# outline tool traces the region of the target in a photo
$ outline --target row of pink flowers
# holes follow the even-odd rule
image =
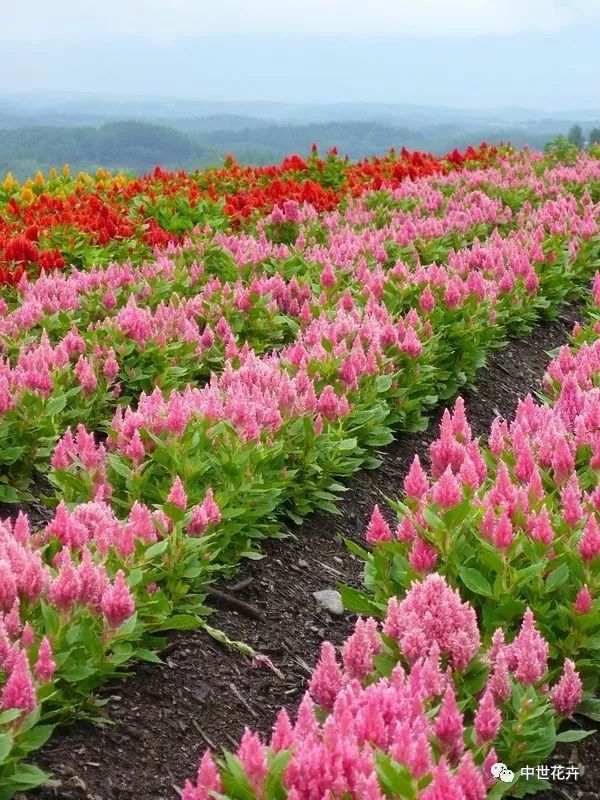
[[[183,279],[180,265],[165,252],[154,262],[135,268],[128,264],[66,275],[43,276],[30,285],[23,277],[19,305],[0,321],[0,332],[9,337],[39,326],[39,341],[27,340],[3,362],[0,371],[0,409],[11,410],[23,390],[48,395],[56,384],[59,370],[73,371],[69,381],[82,386],[86,395],[118,379],[122,336],[142,347],[190,342],[200,355],[218,343],[226,359],[236,356],[242,346],[226,319],[229,309],[247,312],[257,298],[270,297],[267,309],[288,313],[307,324],[320,315],[323,304],[335,311],[352,308],[360,297],[380,302],[387,286],[407,291],[414,285],[422,293],[419,306],[424,319],[440,302],[453,310],[461,306],[470,295],[494,303],[521,282],[527,292],[536,293],[539,279],[533,264],[546,260],[541,245],[546,234],[561,234],[572,238],[572,257],[576,255],[579,238],[586,240],[597,232],[596,207],[587,193],[578,201],[571,195],[545,199],[539,207],[524,206],[518,216],[519,230],[503,238],[496,234],[488,242],[451,253],[447,265],[412,266],[400,260],[387,268],[387,244],[394,243],[404,247],[416,241],[438,238],[452,231],[467,232],[483,222],[496,226],[511,222],[511,208],[478,189],[463,192],[461,181],[473,181],[473,174],[451,175],[455,194],[445,202],[436,184],[438,176],[402,188],[402,198],[413,197],[419,201],[413,211],[392,210],[388,224],[376,229],[372,225],[374,211],[367,211],[368,196],[352,203],[345,216],[338,210],[320,220],[327,233],[327,244],[313,244],[308,226],[291,249],[261,252],[257,265],[268,259],[300,254],[307,264],[318,263],[323,290],[318,297],[303,280],[255,272],[231,285],[207,274],[203,263],[192,264]],[[47,324],[57,312],[78,312],[87,309],[94,332],[70,331],[51,347],[46,334]],[[245,245],[253,237],[240,233],[237,238],[219,236],[214,241],[239,260],[240,268],[252,261]],[[152,301],[157,285],[171,280],[178,290],[192,293],[189,298]],[[570,182],[588,182],[595,167],[584,160],[578,173],[564,176]],[[497,169],[478,175],[483,186],[502,182]],[[535,176],[533,158],[528,173],[519,177],[526,184]],[[537,191],[552,181],[552,170],[546,170]],[[441,218],[430,214],[439,205],[444,209]],[[190,242],[202,256],[203,246]],[[315,225],[310,217],[302,224]],[[503,168],[511,173],[510,163]]]
[[[385,796],[376,753],[386,754],[398,768],[403,765],[409,788],[405,796],[419,796],[420,800],[484,800],[494,781],[490,767],[499,759],[494,746],[505,717],[507,725],[514,725],[510,703],[516,685],[536,686],[540,713],[554,713],[560,717],[570,715],[582,697],[582,684],[572,663],[567,660],[561,680],[550,690],[540,684],[546,673],[548,646],[536,628],[532,614],[527,612],[518,636],[509,644],[504,643],[502,630],[496,631],[491,648],[479,656],[481,641],[474,612],[440,576],[433,575],[414,585],[400,603],[393,597],[382,630],[374,619],[359,619],[354,632],[343,645],[341,666],[334,647],[328,641],[322,645],[320,658],[293,725],[285,709],[280,711],[268,744],[247,728],[236,754],[248,788],[259,798],[263,797],[275,754],[290,752],[281,782],[288,798],[295,800],[320,800],[346,797],[358,800],[382,800]],[[236,797],[235,788],[228,793],[210,751],[203,755],[195,781],[186,781],[183,800],[207,800],[217,792]],[[465,708],[464,698],[459,695],[459,676],[478,658],[489,667],[488,680],[473,706]],[[398,642],[401,658],[389,677],[378,677],[373,661],[385,648],[381,633]],[[531,663],[536,665],[536,675],[531,674]]]

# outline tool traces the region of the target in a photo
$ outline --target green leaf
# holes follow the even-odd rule
[[[81,664],[70,668],[62,673],[61,677],[69,683],[76,684],[84,681],[96,673],[96,671],[93,666]]]
[[[10,776],[9,782],[12,787],[21,791],[39,786],[47,781],[50,776],[34,765],[21,764],[13,775]]]
[[[21,716],[22,711],[19,709],[10,709],[10,710],[0,713],[0,725],[5,725],[17,719]]]
[[[19,746],[26,752],[30,752],[39,749],[49,738],[54,730],[54,725],[37,725],[28,732],[27,732],[26,736],[19,739]]]
[[[387,374],[378,376],[375,381],[375,388],[378,394],[386,393],[390,390],[392,383],[392,375]]]
[[[131,470],[129,466],[124,462],[121,459],[117,454],[111,453],[107,458],[108,463],[111,469],[119,475],[125,478],[125,479],[129,479],[131,475]]]
[[[11,751],[13,743],[13,739],[11,733],[2,733],[0,736],[0,765],[4,763],[9,755]]]
[[[519,570],[516,574],[517,579],[514,586],[519,586],[530,580],[532,577],[537,576],[542,573],[546,566],[544,562],[539,562]]]
[[[194,630],[203,625],[203,621],[197,616],[186,614],[179,614],[165,621],[157,630]]]
[[[50,417],[54,416],[61,412],[65,408],[67,401],[66,395],[59,395],[61,396],[52,397],[46,405],[45,410],[46,414]]]
[[[354,541],[345,538],[344,542],[349,551],[359,556],[362,560],[367,561],[369,558],[369,552]]]
[[[562,731],[561,733],[557,734],[556,739],[559,742],[575,742],[580,741],[585,738],[595,733],[595,730],[573,730]]]
[[[145,557],[147,561],[152,560],[156,556],[163,554],[166,550],[168,546],[168,540],[164,539],[151,545],[145,552]]]
[[[537,794],[538,792],[551,789],[552,785],[547,781],[532,776],[531,778],[520,780],[516,786],[509,784],[508,785],[504,784],[505,790],[510,789],[512,797],[520,798],[530,794]],[[491,800],[501,796],[503,792],[494,796],[492,791],[488,799]],[[496,784],[495,789],[501,784]]]
[[[0,459],[3,463],[8,464],[13,464],[22,457],[25,451],[25,446],[15,446],[13,447],[8,447],[0,450]]]
[[[487,580],[477,569],[464,567],[458,572],[462,581],[469,590],[477,594],[489,597],[493,596],[490,584]]]
[[[152,651],[145,649],[137,649],[134,654],[137,659],[145,661],[152,663],[160,664],[164,663],[156,653]]]
[[[339,589],[344,607],[348,610],[359,614],[372,615],[376,617],[381,617],[386,607],[376,603],[365,594],[357,589],[343,585]]]
[[[20,501],[20,497],[18,491],[14,487],[4,484],[0,484],[0,502],[5,503],[16,503]]]
[[[566,582],[570,573],[569,567],[567,563],[563,563],[549,574],[545,583],[546,591],[549,593]]]
[[[593,698],[588,700],[587,700],[580,704],[577,709],[577,713],[581,714],[595,721],[600,722],[600,699]]]
[[[423,510],[423,515],[429,527],[434,531],[444,524],[443,523],[439,516],[433,512],[430,508],[426,506]]]
[[[396,762],[382,753],[377,752],[376,768],[384,789],[387,789],[391,796],[396,798],[411,798],[415,796],[414,782],[407,767]]]

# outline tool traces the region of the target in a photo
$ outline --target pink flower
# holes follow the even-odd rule
[[[428,576],[421,582],[414,582],[401,603],[394,596],[389,600],[387,616],[383,628],[384,634],[398,641],[401,652],[410,663],[428,655],[435,641],[441,654],[447,653],[451,656],[454,668],[463,670],[480,649],[480,639],[475,612],[469,604],[461,602],[459,594],[448,586],[444,577],[435,573]]]
[[[109,381],[113,381],[119,373],[119,365],[115,355],[114,349],[110,348],[106,359],[103,368],[103,374]]]
[[[474,721],[474,736],[476,744],[480,746],[486,742],[493,741],[497,735],[499,731],[501,723],[501,714],[496,706],[493,692],[488,688],[484,693],[479,705]]]
[[[369,544],[373,544],[380,541],[390,541],[392,538],[391,530],[387,522],[381,513],[378,505],[375,505],[366,531],[366,539]]]
[[[189,779],[186,779],[181,796],[183,800],[212,800],[209,794],[203,790],[193,785]]]
[[[219,773],[217,768],[212,758],[210,750],[206,750],[201,759],[197,774],[196,787],[187,782],[182,797],[186,800],[210,800],[212,796],[212,792],[217,793],[221,793],[223,789]],[[186,798],[186,790],[188,793]]]
[[[409,518],[405,515],[396,529],[395,534],[397,540],[406,543],[413,542],[417,536],[416,530]]]
[[[45,635],[40,644],[38,655],[38,659],[34,668],[35,676],[41,683],[48,683],[52,678],[56,669],[56,665],[53,659],[53,654],[51,644]]]
[[[600,529],[594,514],[592,514],[588,517],[583,534],[578,544],[579,553],[584,561],[589,562],[593,561],[600,553]]]
[[[359,618],[356,623],[354,632],[346,641],[343,648],[343,661],[346,671],[354,678],[363,679],[373,671],[373,656],[378,654],[381,650],[382,644],[378,633],[376,620],[372,618]]]
[[[563,519],[568,525],[574,527],[579,522],[583,515],[583,510],[581,504],[581,492],[576,473],[573,473],[568,482],[561,492],[561,500],[563,504]]]
[[[135,464],[139,464],[144,460],[146,453],[139,431],[135,430],[130,440],[122,450],[123,454],[130,459]]]
[[[570,716],[581,701],[583,688],[581,680],[573,662],[567,658],[564,664],[564,669],[563,674],[559,682],[551,691],[550,696],[553,705],[557,713],[562,716]]]
[[[407,330],[406,334],[401,344],[400,349],[412,358],[415,358],[422,353],[423,347],[413,327],[411,325]]]
[[[5,559],[0,559],[0,610],[9,611],[12,607],[17,597],[17,582],[10,565]]]
[[[90,394],[97,388],[98,382],[91,363],[81,354],[74,370],[74,371],[86,395]]]
[[[418,455],[415,455],[409,471],[404,480],[404,489],[407,497],[414,499],[419,500],[425,495],[429,487],[428,478],[420,463]]]
[[[458,778],[451,775],[448,769],[445,759],[442,759],[433,772],[433,781],[420,795],[420,800],[464,800],[465,796],[462,787]]]
[[[209,522],[205,511],[203,505],[195,505],[192,509],[191,519],[186,529],[187,535],[194,537],[202,535],[208,527]]]
[[[127,527],[131,530],[132,537],[146,542],[155,542],[157,539],[156,532],[151,512],[149,508],[136,500],[131,508],[128,517]]]
[[[431,772],[433,765],[432,749],[427,736],[424,732],[423,734],[416,736],[410,747],[410,751],[407,760],[407,764],[413,777],[418,780]]]
[[[3,712],[13,709],[21,709],[26,712],[30,712],[34,710],[37,704],[36,695],[27,658],[23,651],[18,656],[13,666],[10,674],[3,688],[0,700]]]
[[[492,671],[488,679],[486,687],[490,690],[497,701],[500,702],[508,699],[511,694],[511,690],[507,660],[503,648],[497,654]]]
[[[357,790],[361,799],[362,800],[386,800],[386,796],[382,793],[377,776],[374,772],[368,777],[360,776],[357,782]]]
[[[436,548],[421,537],[417,535],[414,540],[409,555],[409,561],[410,565],[415,572],[424,573],[432,571],[436,566],[438,555]]]
[[[343,684],[343,678],[341,670],[336,659],[335,649],[332,644],[328,642],[324,642],[321,646],[321,652],[319,661],[313,674],[309,686],[311,694],[317,703],[328,711],[332,711],[335,700]]]
[[[77,569],[80,586],[79,602],[88,606],[93,612],[97,613],[100,607],[102,597],[107,586],[108,582],[106,571],[103,565],[96,565],[93,560],[89,548],[83,548],[81,561]]]
[[[48,596],[52,603],[61,611],[68,611],[79,599],[81,590],[81,586],[78,573],[70,559],[69,555],[64,560],[57,578],[52,583],[48,592]]]
[[[346,398],[338,398],[335,393],[332,385],[326,385],[318,399],[316,409],[322,416],[331,421],[340,416],[344,416],[349,410]]]
[[[32,646],[35,641],[35,634],[30,624],[26,623],[23,628],[21,635],[21,643],[23,647],[27,649]]]
[[[236,754],[252,787],[253,791],[260,797],[262,795],[265,778],[268,772],[266,753],[266,749],[257,734],[253,733],[246,727]]]
[[[579,614],[586,614],[590,612],[592,608],[592,596],[587,586],[584,586],[578,594],[573,606],[575,612]]]
[[[442,752],[448,753],[450,760],[454,762],[459,758],[464,748],[464,731],[463,716],[457,706],[454,686],[450,685],[446,690],[439,713],[434,724],[434,730]]]
[[[544,506],[538,515],[533,517],[533,524],[531,530],[531,535],[533,539],[540,541],[549,546],[553,540],[554,536],[554,532],[551,524],[549,515],[546,506]]]
[[[181,478],[177,476],[173,483],[166,501],[176,506],[183,510],[187,509],[187,497]]]
[[[457,772],[456,776],[464,794],[465,800],[486,800],[487,792],[483,777],[479,769],[475,765],[471,751],[467,751],[462,758]]]
[[[545,674],[547,670],[548,653],[549,649],[548,644],[540,634],[535,626],[533,614],[529,608],[525,612],[520,632],[506,651],[509,662],[509,668],[514,669],[516,679],[524,685],[536,684]]]
[[[30,534],[30,530],[29,521],[26,515],[21,511],[19,511],[13,527],[13,533],[15,540],[25,547],[29,544]]]
[[[509,550],[514,539],[513,527],[508,512],[504,509],[499,519],[495,523],[492,536],[494,545],[500,550]]]
[[[110,627],[114,629],[118,628],[126,620],[132,616],[135,610],[135,603],[128,587],[126,583],[123,571],[119,570],[117,573],[113,584],[109,584],[102,595],[101,604],[101,609]]]
[[[20,636],[21,628],[20,605],[20,601],[17,597],[8,615],[5,615],[3,620],[5,629],[12,638],[16,640]]]
[[[286,710],[283,707],[278,714],[273,729],[270,745],[271,749],[275,752],[290,749],[294,743],[294,731]]]
[[[454,475],[449,464],[442,475],[432,488],[431,495],[434,502],[440,505],[446,510],[455,506],[461,501],[462,495],[461,487],[459,482]]]
[[[221,512],[219,507],[214,498],[212,487],[208,487],[206,494],[202,504],[202,507],[207,519],[210,524],[218,524],[221,520]]]
[[[426,286],[425,290],[424,290],[419,299],[419,305],[421,309],[426,312],[431,312],[435,307],[436,303],[435,298],[429,286]]]
[[[497,780],[491,771],[494,764],[498,763],[498,756],[493,746],[488,753],[485,759],[482,770],[483,778],[487,789],[491,789],[497,782]]]

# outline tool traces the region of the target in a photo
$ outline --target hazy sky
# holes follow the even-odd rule
[[[23,0],[8,3],[2,11],[2,38],[22,40],[57,38],[68,39],[98,37],[110,32],[112,36],[148,36],[159,40],[212,33],[313,33],[392,34],[426,36],[434,35],[511,34],[532,31],[558,31],[571,24],[591,21],[597,24],[600,18],[600,2],[592,0],[278,0],[221,0],[212,3],[201,0],[60,0]]]
[[[0,35],[0,90],[16,92],[65,90],[239,100],[360,101],[369,100],[471,106],[523,105],[553,109],[600,106],[600,0],[279,0],[101,0],[21,0],[14,2],[3,1]]]

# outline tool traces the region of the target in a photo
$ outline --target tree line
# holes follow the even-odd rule
[[[518,147],[526,143],[537,149],[543,148],[554,133],[545,129],[529,128],[525,130],[501,128],[473,130],[453,125],[435,125],[418,130],[379,122],[342,121],[306,124],[267,123],[234,129],[206,130],[201,121],[188,120],[184,131],[168,125],[136,121],[115,121],[98,126],[39,126],[0,128],[0,178],[10,170],[19,181],[32,176],[38,171],[46,172],[68,162],[74,171],[94,171],[99,167],[142,174],[159,165],[166,169],[195,169],[221,163],[226,153],[233,153],[239,161],[255,165],[277,162],[290,153],[307,153],[314,141],[323,152],[335,145],[340,152],[354,158],[385,153],[390,147],[426,150],[438,154],[485,140],[491,143],[509,141]],[[579,147],[600,142],[600,128],[595,128],[588,133],[587,142],[580,125],[574,125],[566,136],[554,138],[553,143]]]

